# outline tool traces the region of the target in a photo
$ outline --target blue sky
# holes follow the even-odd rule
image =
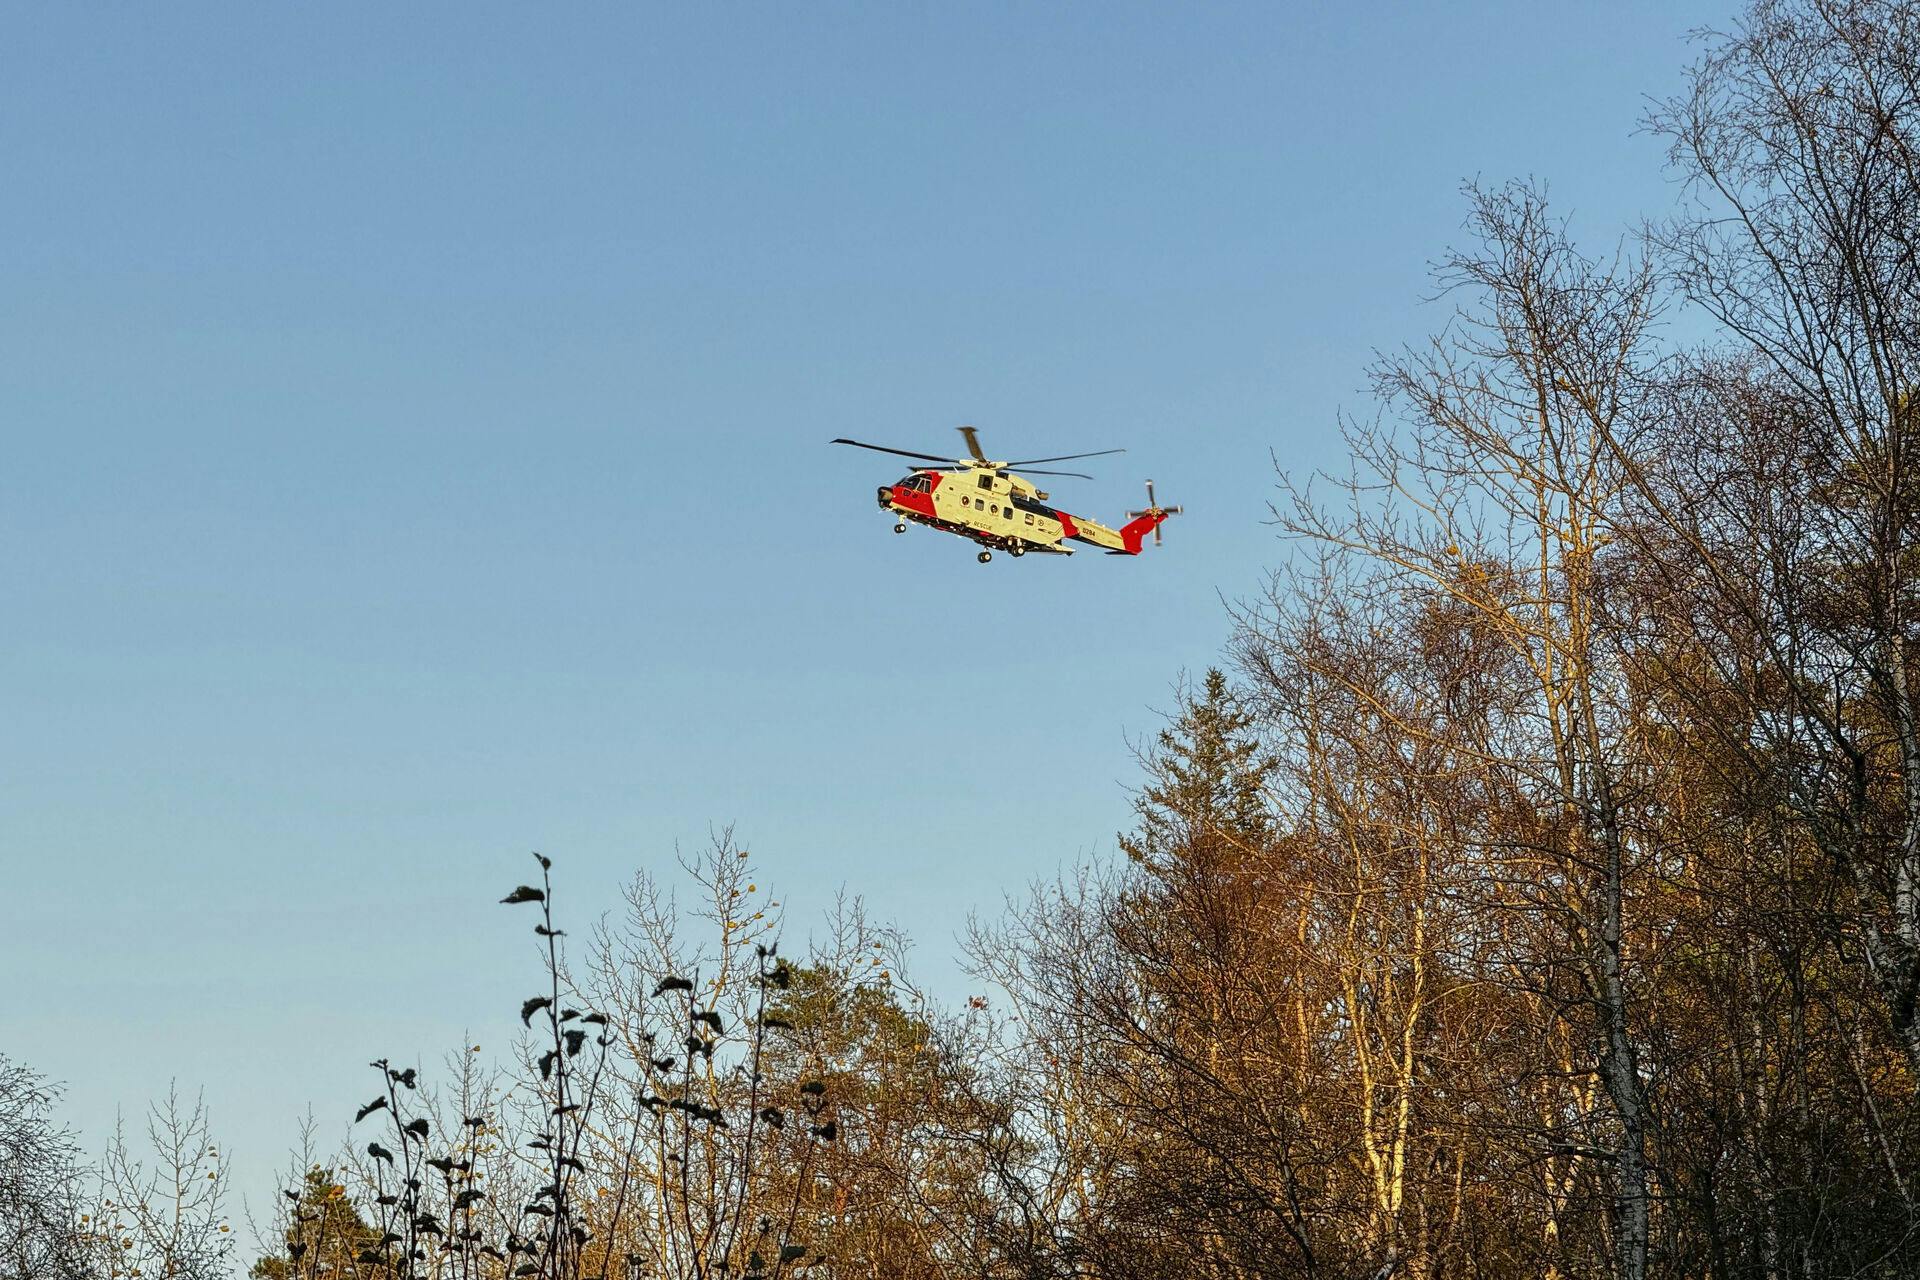
[[[1107,849],[1128,815],[1129,740],[1151,730],[1177,676],[1213,661],[1229,629],[1221,600],[1251,593],[1285,552],[1264,523],[1273,467],[1337,466],[1336,413],[1361,411],[1370,356],[1439,326],[1424,267],[1458,237],[1461,179],[1537,176],[1597,244],[1672,201],[1657,142],[1636,132],[1647,98],[1678,87],[1688,28],[1726,20],[1725,3],[1436,5],[328,5],[0,6],[0,719],[2,1051],[69,1082],[69,1113],[92,1142],[173,1079],[205,1091],[244,1190],[258,1199],[309,1103],[330,1138],[370,1056],[433,1060],[465,1034],[503,1044],[527,972],[523,920],[488,905],[547,850],[578,913],[613,907],[620,882],[732,822],[804,926],[841,885],[919,940],[921,974],[956,996],[955,931],[1035,875]],[[1144,476],[1188,510],[1145,557],[975,561],[970,546],[923,531],[895,538],[871,500],[894,460],[825,445],[835,435],[944,452],[968,421],[1000,457],[1126,447],[1052,490],[1062,506],[1107,519],[1140,502]],[[397,970],[435,1013],[413,1017],[364,995]]]

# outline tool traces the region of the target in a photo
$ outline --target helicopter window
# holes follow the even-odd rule
[[[993,504],[991,507],[991,511],[994,515],[999,513],[999,508],[998,504]]]
[[[993,482],[991,475],[983,475],[978,478],[978,487],[982,489],[991,489]]]
[[[1034,515],[1029,511],[1025,516],[1025,523],[1032,526],[1035,522]]]
[[[964,495],[961,498],[962,507],[971,506],[971,497]]]

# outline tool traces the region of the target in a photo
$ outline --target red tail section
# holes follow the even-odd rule
[[[1118,531],[1124,542],[1125,554],[1138,555],[1142,549],[1144,537],[1163,523],[1170,513],[1163,510],[1150,510],[1131,521]]]

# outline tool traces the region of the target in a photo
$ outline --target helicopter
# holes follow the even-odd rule
[[[894,533],[903,534],[913,522],[970,539],[982,547],[976,559],[985,565],[999,549],[1018,559],[1029,552],[1071,555],[1073,541],[1099,547],[1114,555],[1139,555],[1149,532],[1156,546],[1162,543],[1160,524],[1183,508],[1158,506],[1152,480],[1146,481],[1148,504],[1144,509],[1128,512],[1129,522],[1117,529],[1046,505],[1050,496],[1021,475],[1056,475],[1092,479],[1083,473],[1034,469],[1035,464],[1117,454],[1121,448],[1011,462],[991,460],[982,452],[974,426],[959,427],[970,457],[955,459],[839,438],[829,442],[941,464],[917,466],[899,481],[877,488],[879,509],[895,516]]]

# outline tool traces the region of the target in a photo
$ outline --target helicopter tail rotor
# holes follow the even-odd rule
[[[1153,481],[1149,479],[1145,482],[1149,501],[1146,509],[1127,512],[1128,517],[1137,522],[1152,520],[1151,529],[1154,545],[1159,546],[1163,544],[1161,525],[1167,517],[1184,512],[1182,506],[1162,507],[1157,503]],[[1142,533],[1146,532],[1143,526]]]

